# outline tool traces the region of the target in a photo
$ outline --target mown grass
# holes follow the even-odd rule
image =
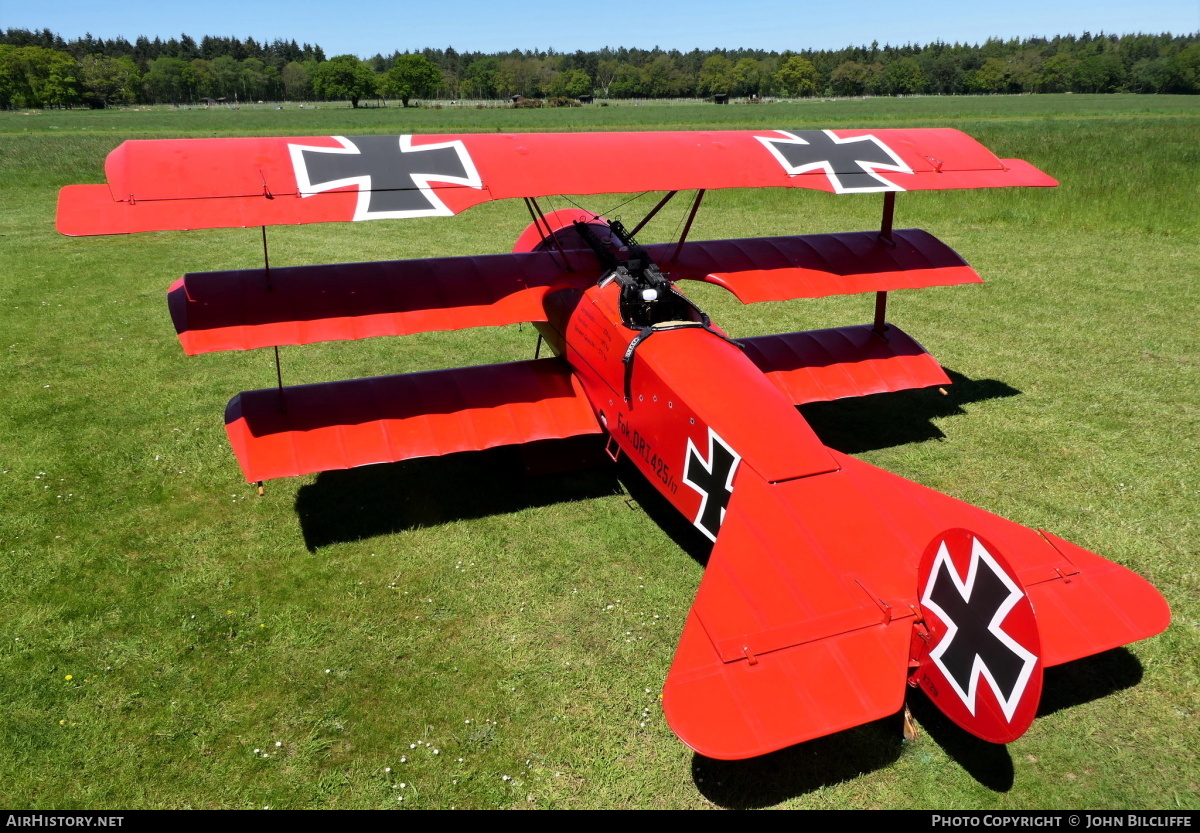
[[[1198,396],[1196,327],[1200,101],[1182,98],[1064,96],[711,106],[627,106],[564,111],[343,109],[0,114],[0,350],[0,570],[0,797],[12,808],[135,807],[820,807],[1071,808],[1200,806],[1197,715]],[[221,429],[222,405],[235,391],[274,384],[268,351],[183,357],[166,316],[163,291],[181,272],[250,266],[260,258],[258,230],[83,239],[58,238],[52,224],[57,187],[102,180],[103,155],[127,137],[433,131],[932,125],[959,126],[1004,156],[1025,157],[1062,181],[1057,190],[902,195],[897,223],[928,228],[955,246],[989,283],[895,295],[892,316],[957,375],[948,397],[925,391],[805,409],[826,440],[876,464],[1026,524],[1045,527],[1147,575],[1171,601],[1175,621],[1166,635],[1049,673],[1042,715],[1025,737],[1003,749],[972,742],[924,709],[920,739],[906,745],[890,720],[749,762],[723,763],[693,757],[664,724],[657,697],[700,574],[696,542],[626,470],[529,477],[511,450],[271,482],[263,499],[242,483]],[[489,204],[452,219],[270,230],[274,264],[504,251],[528,221],[521,205]],[[507,328],[283,349],[285,381],[294,383],[527,358],[533,350],[530,328]],[[878,199],[762,191],[710,193],[695,238],[863,229],[877,223]],[[869,299],[741,306],[712,287],[691,292],[735,336],[866,321]],[[683,219],[680,207],[647,228],[646,240],[670,239]],[[587,206],[607,211],[627,197],[588,198]],[[634,218],[652,195],[615,211]]]

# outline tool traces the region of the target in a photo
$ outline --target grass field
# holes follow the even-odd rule
[[[12,808],[728,807],[859,808],[1200,808],[1200,476],[1200,288],[1200,97],[1066,96],[816,102],[751,106],[617,106],[567,110],[369,109],[0,113],[0,571],[0,805]],[[626,468],[528,477],[510,449],[270,482],[263,498],[243,482],[223,434],[223,405],[235,392],[275,384],[270,351],[183,357],[166,313],[165,290],[181,273],[259,265],[258,229],[79,239],[58,237],[52,225],[59,186],[103,180],[103,156],[126,138],[479,131],[935,125],[962,128],[1002,156],[1023,157],[1061,180],[1059,189],[900,195],[896,224],[927,228],[956,248],[988,283],[895,294],[891,317],[943,362],[957,382],[946,397],[929,390],[804,409],[827,444],[1026,525],[1043,527],[1146,575],[1172,604],[1173,626],[1157,638],[1048,672],[1041,715],[1027,735],[1004,748],[972,741],[917,700],[918,740],[902,742],[897,720],[884,721],[751,761],[723,763],[694,756],[664,724],[658,695],[701,572],[695,542]],[[270,230],[273,265],[507,251],[528,220],[520,203],[492,203],[453,218]],[[282,349],[284,381],[291,384],[529,358],[534,344],[529,326]],[[877,225],[878,198],[772,191],[710,193],[693,239],[867,229]],[[743,306],[711,286],[686,289],[735,337],[867,321],[870,298]],[[671,239],[684,218],[681,207],[647,227],[645,242]],[[650,194],[614,212],[629,220],[654,203]],[[585,203],[604,212],[629,198],[609,195]]]

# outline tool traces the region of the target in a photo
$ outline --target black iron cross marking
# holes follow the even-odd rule
[[[690,438],[688,438],[684,482],[701,495],[701,504],[693,524],[711,540],[715,542],[732,493],[734,475],[741,457],[709,428],[708,433],[708,459],[704,459]]]
[[[413,146],[411,135],[396,136],[332,137],[341,144],[341,148],[288,145],[300,193],[305,196],[350,185],[358,186],[358,197],[354,220],[453,215],[429,183],[454,184],[480,188],[482,183],[471,159],[461,141]]]
[[[971,563],[965,583],[960,581],[944,545],[935,562],[933,574],[921,603],[934,611],[947,627],[947,634],[930,655],[963,700],[971,713],[975,713],[976,686],[981,676],[988,680],[1009,721],[1023,693],[1036,657],[1001,629],[1001,623],[1023,595],[977,540],[973,542]]]
[[[776,131],[784,137],[755,136],[771,152],[789,174],[796,175],[816,170],[824,170],[837,193],[862,193],[906,190],[875,173],[882,170],[912,173],[911,168],[896,154],[875,136],[868,135],[843,139],[827,130],[808,130],[804,131]]]

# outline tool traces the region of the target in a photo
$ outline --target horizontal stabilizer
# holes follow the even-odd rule
[[[1036,610],[1040,631],[1054,635],[1052,641],[1043,636],[1047,665],[1055,665],[1081,658],[1157,634],[1166,628],[1170,620],[1170,612],[1160,593],[1149,583],[1132,574],[1125,568],[1043,530],[1041,535],[1072,564],[1073,572],[1063,581],[1053,581],[1026,588]]]
[[[823,330],[761,336],[739,340],[748,358],[796,405],[829,400],[950,384],[950,380],[936,361],[914,340],[892,324],[882,333],[875,332],[871,324]]]
[[[726,288],[744,303],[974,283],[982,283],[982,279],[954,250],[929,233],[919,229],[893,231],[893,243],[885,242],[877,231],[698,242],[685,244],[676,260],[668,260],[675,248],[669,244],[645,247],[673,279],[699,279]]]
[[[407,334],[547,320],[541,301],[548,290],[569,280],[587,286],[596,276],[565,272],[551,255],[536,253],[290,267],[188,274],[171,287],[168,297],[172,318],[186,354]]]
[[[699,753],[721,758],[746,758],[779,749],[894,713],[903,703],[914,621],[919,613],[918,580],[921,558],[931,540],[949,529],[971,529],[1001,552],[1036,611],[1042,665],[1049,667],[1161,633],[1171,618],[1165,601],[1145,579],[1096,555],[830,450],[839,470],[771,485],[743,466],[734,482],[732,496],[664,690],[664,711],[674,731]]]
[[[226,427],[233,449],[248,482],[537,441],[600,433],[600,427],[584,395],[561,359],[548,359],[407,374],[240,393],[226,409]]]
[[[726,663],[716,660],[703,626],[694,611],[687,618],[664,692],[664,713],[671,728],[692,749],[711,758],[733,760],[752,757],[893,715],[903,707],[907,669],[903,660],[909,645],[909,628],[902,625],[850,631],[823,640],[791,647],[751,664],[749,660]]]
[[[1170,609],[1161,594],[1145,579],[1122,566],[1044,531],[1035,531],[852,458],[833,453],[847,464],[847,471],[857,483],[864,497],[870,496],[894,518],[903,519],[894,523],[907,527],[916,541],[925,536],[929,539],[948,527],[970,528],[994,544],[1017,573],[1037,613],[1044,664],[1050,667],[1125,645],[1161,633],[1170,623]]]

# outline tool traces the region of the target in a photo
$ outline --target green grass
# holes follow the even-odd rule
[[[1198,498],[1200,337],[1196,336],[1200,99],[1164,97],[1044,96],[816,102],[751,106],[648,105],[550,111],[368,109],[0,113],[0,391],[0,693],[0,798],[9,808],[162,807],[754,807],[1073,808],[1200,807]],[[927,228],[959,249],[988,283],[894,295],[892,317],[961,378],[947,397],[923,391],[805,409],[825,438],[875,464],[1023,523],[1044,527],[1147,575],[1171,602],[1175,621],[1163,636],[1049,673],[1043,715],[1023,738],[1003,749],[971,742],[924,710],[919,740],[904,744],[891,720],[742,763],[695,758],[664,725],[658,695],[702,569],[679,545],[677,526],[626,471],[527,477],[511,450],[271,482],[263,499],[242,482],[222,431],[222,405],[236,391],[274,384],[268,351],[183,357],[165,312],[165,288],[182,273],[258,264],[257,229],[67,240],[52,229],[57,187],[103,180],[103,156],[125,138],[416,131],[730,128],[779,126],[958,126],[1004,156],[1026,158],[1061,180],[1059,189],[902,195],[896,222]],[[496,203],[443,220],[271,229],[273,264],[506,251],[528,220],[521,204]],[[532,329],[511,327],[282,350],[285,382],[294,383],[528,358]],[[866,229],[877,223],[878,199],[761,190],[709,194],[693,238]],[[714,287],[687,288],[735,336],[852,323],[869,318],[869,298],[741,306]],[[669,240],[684,218],[679,206],[646,229],[646,241]],[[606,211],[626,198],[607,195],[586,203]],[[631,220],[653,194],[615,212]]]

